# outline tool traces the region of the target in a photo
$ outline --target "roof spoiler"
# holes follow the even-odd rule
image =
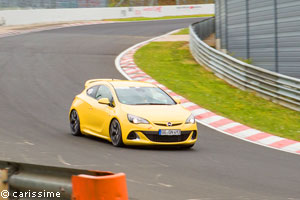
[[[91,84],[95,82],[104,81],[108,81],[117,80],[115,79],[89,79],[91,80],[87,80],[85,83],[85,88],[89,86]]]

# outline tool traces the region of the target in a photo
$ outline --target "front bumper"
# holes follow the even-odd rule
[[[162,126],[158,126],[154,124],[133,124],[129,122],[125,124],[122,128],[122,132],[123,140],[124,144],[129,145],[168,145],[172,146],[177,145],[182,146],[186,146],[194,144],[197,140],[198,135],[197,128],[196,124],[183,124],[179,126],[168,127]],[[181,136],[163,136],[159,135],[159,129],[181,129]],[[128,135],[131,134],[135,133],[138,137],[134,139]]]

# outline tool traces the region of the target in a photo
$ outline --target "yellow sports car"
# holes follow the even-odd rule
[[[157,86],[149,83],[134,81],[128,81],[108,79],[94,79],[88,80],[85,84],[85,89],[78,95],[75,98],[70,109],[69,117],[70,121],[71,133],[76,136],[87,134],[96,136],[111,141],[114,146],[131,145],[179,145],[189,148],[193,146],[197,139],[197,127],[192,113],[181,106],[179,100],[175,100]]]

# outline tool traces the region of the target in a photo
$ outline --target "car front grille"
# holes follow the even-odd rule
[[[162,126],[168,126],[167,123],[154,123],[155,125]],[[170,126],[178,126],[182,124],[183,123],[174,123]]]
[[[159,135],[157,131],[143,131],[142,133],[150,140],[154,142],[182,142],[186,140],[187,140],[190,135],[192,131],[181,131],[181,135],[177,136],[165,136]]]

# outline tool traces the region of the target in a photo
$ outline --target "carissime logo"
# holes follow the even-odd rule
[[[0,194],[3,199],[8,199],[10,196],[14,198],[60,198],[61,196],[60,192],[48,192],[45,190],[38,192],[27,190],[29,191],[23,192],[11,192],[11,193],[7,190],[2,190]]]
[[[9,196],[9,191],[5,190],[1,191],[1,197],[5,199],[7,199]]]

